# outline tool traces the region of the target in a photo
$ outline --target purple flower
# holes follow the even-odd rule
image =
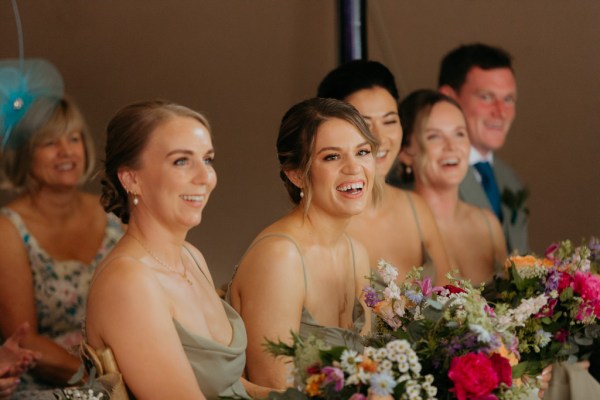
[[[545,294],[547,294],[555,290],[558,291],[559,284],[561,279],[561,274],[555,269],[551,269],[547,276],[545,285],[546,289],[545,290]]]
[[[407,290],[405,294],[407,298],[411,300],[412,302],[416,304],[420,304],[422,302],[423,298],[423,294],[415,292],[414,290]]]
[[[344,384],[344,375],[342,371],[338,368],[328,366],[323,368],[322,368],[321,372],[325,374],[324,384],[334,383],[334,390],[338,392],[343,388]]]
[[[364,297],[365,302],[368,307],[373,308],[376,304],[380,302],[380,300],[376,291],[373,287],[369,286],[367,286],[362,290],[365,294],[365,299]]]

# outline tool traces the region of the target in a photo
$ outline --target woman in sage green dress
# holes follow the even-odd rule
[[[361,244],[345,232],[352,217],[362,212],[369,203],[371,196],[378,197],[380,188],[376,188],[374,153],[379,145],[356,110],[351,106],[338,100],[317,98],[304,101],[292,107],[283,117],[277,142],[281,178],[295,207],[292,211],[260,232],[242,258],[231,285],[229,293],[231,303],[243,318],[248,332],[247,377],[251,382],[261,385],[282,388],[288,385],[290,367],[283,358],[275,358],[263,350],[266,339],[291,341],[291,331],[299,332],[302,337],[312,334],[332,345],[344,345],[354,348],[360,348],[359,314],[365,314],[359,300],[370,270],[367,251]]]
[[[208,123],[203,116],[185,107],[161,101],[152,101],[129,105],[119,111],[108,125],[102,200],[105,210],[118,216],[128,227],[126,233],[95,273],[89,293],[86,326],[86,341],[95,351],[111,348],[119,369],[130,392],[139,399],[201,399],[266,397],[268,390],[256,387],[241,378],[245,363],[246,332],[239,315],[218,297],[206,263],[200,251],[185,240],[188,231],[201,222],[203,210],[216,183],[216,175],[212,165],[214,154]]]

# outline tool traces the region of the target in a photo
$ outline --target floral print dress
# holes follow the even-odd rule
[[[9,208],[5,207],[0,209],[0,214],[6,217],[13,223],[24,243],[31,266],[38,328],[38,333],[51,339],[69,351],[74,352],[82,339],[82,326],[85,314],[87,293],[95,268],[114,246],[123,234],[123,230],[119,220],[112,214],[108,214],[103,241],[93,260],[89,265],[77,260],[58,261],[53,259],[38,243],[28,230],[19,214]],[[46,387],[32,380],[31,376],[26,375],[21,378],[24,383],[19,389],[29,389]]]

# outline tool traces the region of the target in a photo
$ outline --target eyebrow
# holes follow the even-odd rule
[[[325,147],[321,149],[317,152],[317,155],[323,153],[321,152],[330,151],[339,151],[342,149],[339,147],[331,146],[329,147]],[[359,148],[370,144],[366,141],[357,145],[356,148]]]
[[[166,154],[165,158],[167,158],[173,155],[181,153],[181,154],[190,155],[194,155],[195,152],[191,150],[185,149],[176,149],[171,151]],[[211,148],[204,154],[207,155],[213,155],[215,152],[215,150]]]
[[[391,111],[381,116],[381,118],[385,118],[394,115],[392,116],[397,116],[399,115],[398,112],[394,111]],[[361,114],[361,116],[365,119],[372,119],[373,117]]]

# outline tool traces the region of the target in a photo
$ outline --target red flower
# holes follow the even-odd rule
[[[568,335],[568,333],[566,329],[561,329],[554,333],[554,339],[559,342],[563,343],[567,341]]]
[[[448,377],[454,382],[455,386],[450,391],[454,392],[458,400],[491,400],[497,397],[490,393],[498,387],[500,380],[492,362],[484,353],[470,353],[463,356],[457,357],[452,359]],[[505,373],[503,372],[503,380]]]
[[[564,272],[560,272],[560,276],[557,290],[559,294],[563,292],[564,290],[572,285],[573,281],[573,277],[569,274]]]
[[[311,375],[321,373],[321,367],[319,363],[314,363],[306,368],[306,372]]]
[[[535,314],[534,316],[535,318],[552,317],[554,313],[554,309],[558,302],[558,299],[552,298],[551,298],[545,306],[543,306],[539,313]]]
[[[504,357],[499,354],[495,353],[490,358],[493,367],[496,372],[499,379],[500,383],[505,383],[508,387],[512,387],[512,369],[508,359]]]
[[[465,290],[459,287],[453,285],[447,284],[449,285],[444,285],[443,288],[448,290],[451,294],[463,293],[467,293]]]

